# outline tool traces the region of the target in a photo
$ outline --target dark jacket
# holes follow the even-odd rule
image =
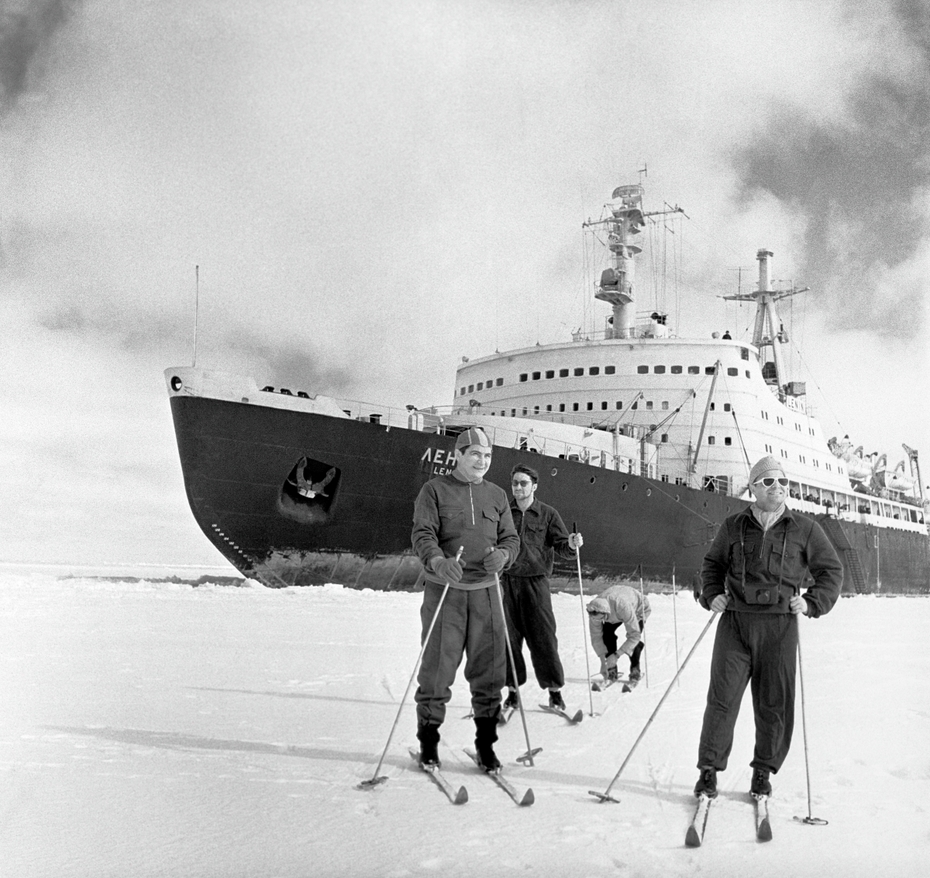
[[[574,558],[576,551],[569,546],[569,534],[558,512],[552,507],[535,498],[525,512],[521,511],[515,499],[510,501],[510,509],[516,529],[520,538],[520,549],[518,557],[507,571],[507,576],[551,576],[555,554],[563,558]]]
[[[828,612],[839,598],[843,580],[843,568],[831,543],[818,523],[803,513],[786,508],[782,517],[765,532],[748,506],[742,511],[728,517],[720,528],[703,561],[701,603],[707,610],[714,598],[726,591],[730,595],[729,611],[752,613],[790,613],[788,602],[792,595],[799,594],[808,570],[814,581],[804,593],[811,616],[816,617]]]
[[[510,564],[518,554],[520,542],[512,518],[506,494],[502,488],[485,480],[475,483],[466,482],[450,473],[432,479],[422,486],[415,503],[412,542],[413,549],[423,564],[427,581],[446,584],[432,572],[431,562],[434,557],[454,557],[460,545],[464,549],[460,562],[464,570],[462,581],[452,586],[466,589],[493,582],[493,575],[484,570],[483,561],[490,548],[498,547],[507,550]]]

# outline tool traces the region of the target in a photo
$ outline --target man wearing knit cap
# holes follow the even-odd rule
[[[755,741],[750,792],[756,797],[771,795],[770,775],[778,772],[787,755],[793,732],[799,615],[818,617],[831,610],[839,596],[843,579],[843,568],[823,529],[810,517],[785,507],[789,481],[779,459],[766,455],[751,468],[749,488],[754,498],[752,505],[724,520],[703,563],[700,602],[704,608],[722,614],[717,627],[698,758],[699,777],[694,795],[717,796],[717,772],[726,770],[734,729],[746,685],[750,684],[755,722]],[[813,579],[802,596],[801,589],[808,575]]]
[[[495,586],[495,576],[516,558],[520,544],[505,491],[484,479],[492,458],[492,444],[483,430],[474,426],[461,433],[456,439],[456,465],[453,473],[433,478],[422,487],[415,502],[412,545],[424,568],[425,587],[421,609],[422,643],[435,616],[435,624],[423,655],[416,695],[420,763],[424,765],[438,765],[439,729],[444,720],[454,678],[464,654],[466,658],[464,674],[470,686],[476,730],[475,745],[480,764],[488,771],[497,771],[501,765],[494,752],[502,691],[506,678],[506,637],[504,619]],[[440,608],[439,602],[448,583],[449,588]]]

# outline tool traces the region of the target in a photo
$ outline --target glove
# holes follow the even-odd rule
[[[619,679],[618,674],[618,669],[616,665],[612,667],[608,667],[606,679],[610,681],[616,681]]]
[[[581,548],[583,545],[583,539],[581,533],[573,533],[569,535],[569,547],[574,550]]]
[[[463,574],[463,570],[459,562],[454,558],[443,557],[432,562],[432,568],[434,573],[444,581],[450,583],[457,583],[461,581]]]
[[[796,595],[789,598],[789,607],[792,613],[796,615],[809,615],[808,601],[802,596]]]
[[[485,570],[490,573],[498,573],[503,569],[509,559],[509,554],[506,550],[499,548],[490,549],[483,561],[483,565]]]

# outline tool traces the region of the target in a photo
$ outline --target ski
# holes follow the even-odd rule
[[[753,795],[755,812],[756,834],[759,841],[766,842],[772,840],[772,831],[769,817],[768,804],[768,796],[764,795]]]
[[[465,804],[468,800],[468,794],[466,789],[463,785],[456,791],[449,781],[444,777],[438,767],[434,766],[427,766],[420,763],[419,754],[415,749],[409,747],[408,752],[417,764],[420,769],[432,778],[437,785],[446,795],[452,804],[457,805]]]
[[[596,692],[600,692],[605,690],[616,683],[623,682],[619,679],[606,679],[602,681],[593,680],[591,683],[591,689]]]
[[[639,682],[641,678],[631,678],[631,679],[623,683],[622,692],[627,693],[631,692],[635,689]]]
[[[517,805],[524,806],[528,806],[533,804],[535,800],[534,794],[532,788],[527,788],[521,797],[517,790],[503,775],[500,769],[493,771],[489,771],[479,764],[477,754],[473,751],[466,748],[465,752],[475,763],[477,767],[492,779],[500,788],[504,790]]]
[[[539,707],[546,712],[553,713],[561,716],[573,724],[581,722],[583,718],[584,714],[582,709],[578,709],[576,713],[573,715],[568,714],[566,710],[552,707],[548,705],[540,704]]]
[[[698,847],[702,845],[704,834],[706,827],[709,811],[712,799],[704,795],[699,795],[697,805],[693,817],[686,834],[685,844],[689,847]]]

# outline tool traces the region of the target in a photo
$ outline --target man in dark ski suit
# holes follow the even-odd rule
[[[505,491],[484,479],[492,459],[492,445],[481,428],[469,428],[456,439],[456,467],[452,473],[431,479],[420,490],[415,505],[411,545],[423,565],[426,584],[421,607],[422,643],[435,616],[435,625],[424,652],[416,692],[420,763],[438,765],[439,728],[444,720],[454,678],[464,653],[467,657],[464,674],[470,685],[476,729],[475,747],[482,767],[493,772],[501,766],[493,749],[506,671],[506,645],[504,621],[494,577],[517,557],[520,545]],[[450,586],[440,608],[440,601],[446,585]]]
[[[789,751],[793,730],[799,615],[818,617],[829,611],[838,599],[843,581],[843,567],[822,528],[812,519],[785,506],[788,482],[779,459],[766,455],[752,467],[749,485],[756,502],[725,520],[703,562],[701,606],[721,614],[716,633],[698,759],[699,776],[694,795],[717,796],[716,772],[726,770],[739,708],[747,683],[751,689],[756,732],[750,793],[757,796],[771,794],[770,774],[778,772]],[[803,595],[799,593],[808,572],[813,580]]]
[[[584,545],[580,533],[569,534],[558,512],[552,507],[537,499],[538,472],[527,466],[518,463],[511,472],[511,489],[513,494],[510,509],[520,540],[520,553],[503,577],[503,590],[508,630],[517,676],[516,684],[508,662],[507,683],[510,690],[504,707],[517,707],[516,685],[522,686],[528,677],[522,652],[524,640],[528,646],[535,674],[540,688],[549,690],[549,706],[565,710],[565,704],[560,691],[565,682],[563,668],[559,657],[555,617],[553,612],[548,578],[552,572],[555,553],[564,558],[574,558],[575,548]]]

